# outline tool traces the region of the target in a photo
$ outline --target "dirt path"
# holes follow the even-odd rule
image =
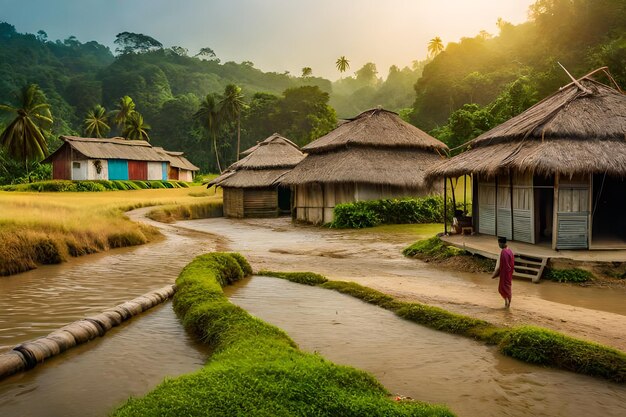
[[[235,220],[220,218],[179,222],[176,226],[221,236],[219,249],[241,252],[249,259],[255,271],[265,269],[281,271],[310,271],[320,273],[334,280],[349,280],[380,290],[405,300],[412,300],[442,307],[447,310],[505,325],[531,324],[549,328],[580,338],[608,345],[626,352],[626,293],[624,289],[591,288],[548,282],[537,284],[519,280],[514,281],[512,309],[506,311],[497,292],[497,281],[489,279],[489,274],[466,273],[438,268],[417,260],[403,257],[400,250],[421,237],[405,233],[397,234],[359,230],[338,230],[292,225],[288,218]]]

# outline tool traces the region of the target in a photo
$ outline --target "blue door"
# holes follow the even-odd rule
[[[167,180],[168,178],[168,173],[167,162],[162,162],[162,180]]]
[[[128,165],[128,160],[108,160],[108,166],[109,180],[129,180]]]

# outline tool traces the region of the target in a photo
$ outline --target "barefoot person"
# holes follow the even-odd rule
[[[501,249],[500,257],[498,261],[494,272],[492,276],[492,280],[499,276],[499,282],[498,291],[505,301],[505,308],[510,307],[512,295],[512,277],[514,270],[514,255],[511,249],[507,245],[507,241],[505,237],[498,237],[498,244]]]

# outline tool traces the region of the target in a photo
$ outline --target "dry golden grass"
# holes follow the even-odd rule
[[[0,192],[0,275],[7,275],[32,269],[38,264],[60,263],[70,256],[78,256],[118,247],[135,245],[145,243],[159,234],[156,229],[132,222],[124,215],[125,211],[135,208],[165,204],[174,205],[202,204],[221,200],[221,193],[209,190],[208,196],[198,197],[192,195],[207,191],[202,186],[189,188],[159,189],[105,192],[53,193]]]

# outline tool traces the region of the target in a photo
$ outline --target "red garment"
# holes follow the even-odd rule
[[[506,247],[501,251],[500,258],[499,285],[498,290],[502,297],[509,300],[512,296],[512,278],[514,270],[514,254],[510,248]]]

